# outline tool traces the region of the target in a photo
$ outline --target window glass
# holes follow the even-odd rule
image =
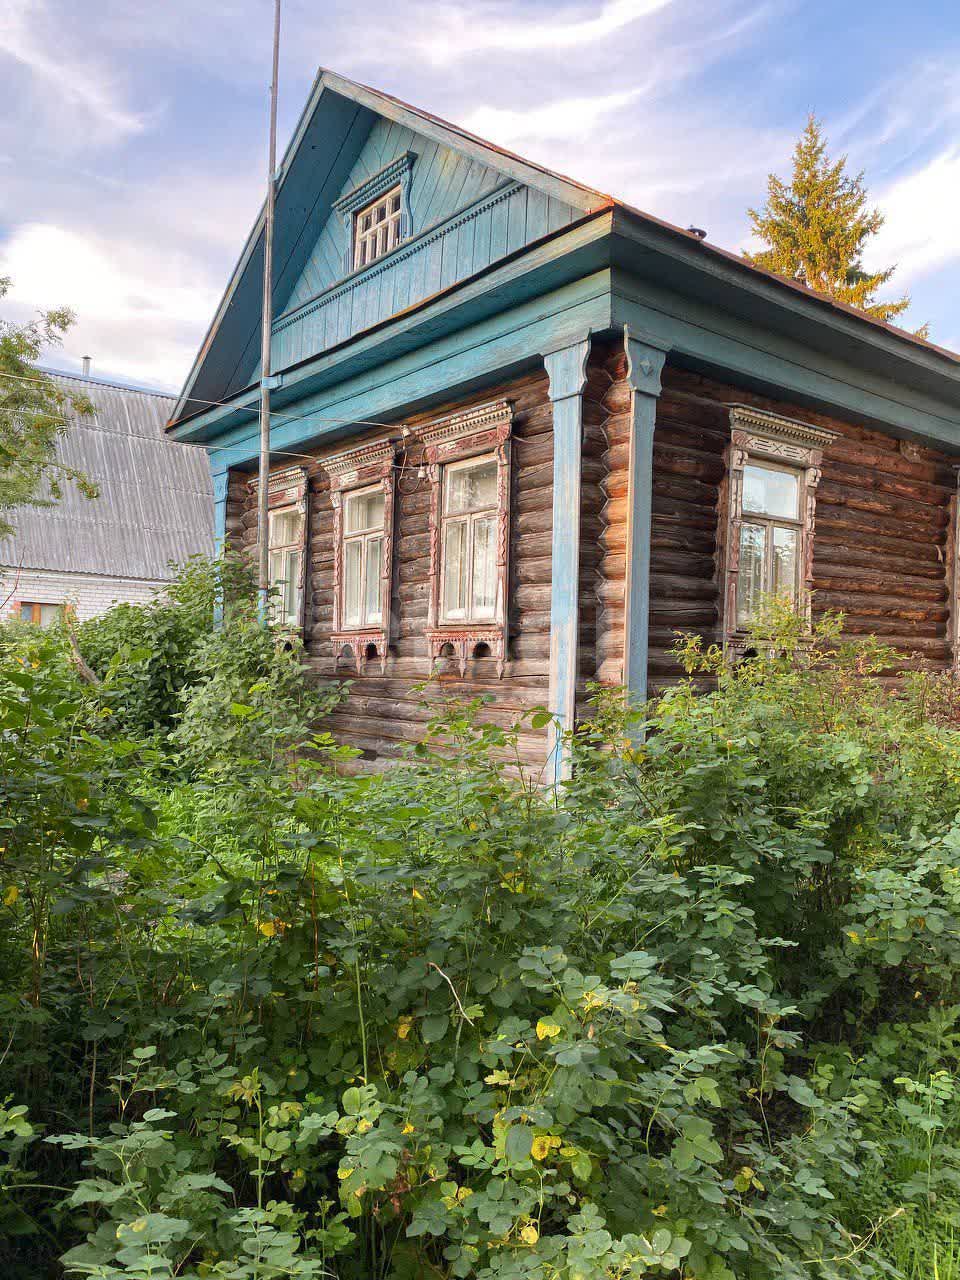
[[[364,594],[364,612],[366,624],[379,624],[382,619],[381,596],[381,567],[382,537],[371,537],[366,542],[366,554]]]
[[[766,467],[756,463],[749,463],[743,468],[743,511],[788,519],[798,519],[799,477],[797,473]]]
[[[302,531],[303,514],[294,507],[273,512],[270,516],[270,536],[269,540],[271,548],[297,544],[301,541]]]
[[[773,526],[772,534],[771,593],[781,596],[787,596],[792,600],[796,600],[797,574],[797,554],[798,534],[796,529]]]
[[[471,615],[478,618],[490,618],[494,615],[496,584],[495,527],[495,518],[490,516],[477,519],[473,525]]]
[[[497,506],[497,477],[498,465],[496,459],[487,459],[469,466],[453,467],[446,472],[446,514],[454,514]]]
[[[758,608],[760,598],[764,590],[764,567],[766,556],[766,537],[767,531],[765,526],[742,522],[740,532],[740,547],[739,570],[737,582],[737,624],[741,627],[749,626]]]
[[[384,516],[384,494],[382,489],[368,491],[349,495],[346,501],[345,522],[346,533],[375,529],[382,529]]]
[[[456,618],[465,616],[467,603],[467,561],[466,548],[468,532],[468,522],[460,520],[447,522],[443,532],[443,562],[442,613],[445,618]]]
[[[361,586],[363,541],[358,539],[346,542],[343,549],[344,565],[344,582],[343,586],[344,616],[346,624],[350,626],[358,626],[361,622]]]

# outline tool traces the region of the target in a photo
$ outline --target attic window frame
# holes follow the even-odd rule
[[[346,275],[365,270],[384,259],[412,235],[412,216],[410,200],[410,190],[415,154],[407,151],[363,183],[346,193],[333,203],[333,208],[343,220],[345,235],[345,249],[343,267]],[[400,218],[396,241],[386,252],[361,265],[357,264],[358,243],[357,236],[358,216],[380,202],[398,188],[400,195]]]
[[[402,193],[399,183],[353,214],[353,245],[354,269],[360,270],[385,256],[400,244],[402,239]],[[377,246],[382,229],[386,232],[386,246],[378,251]],[[368,216],[371,220],[370,228],[362,229],[361,220]],[[376,216],[380,208],[384,209],[384,216],[378,220]],[[391,207],[395,199],[397,206],[395,211]]]

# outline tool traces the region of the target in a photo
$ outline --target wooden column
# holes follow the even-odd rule
[[[591,340],[587,337],[544,356],[553,414],[553,510],[552,519],[549,708],[554,717],[547,766],[547,779],[555,784],[570,776],[570,754],[562,737],[574,727],[578,654],[578,589],[580,554],[580,523],[583,420],[582,399]]]
[[[631,396],[631,422],[629,443],[623,682],[631,702],[636,706],[646,701],[649,631],[650,560],[653,470],[653,448],[658,398],[661,390],[661,373],[667,352],[646,341],[633,337],[626,326],[624,334]]]

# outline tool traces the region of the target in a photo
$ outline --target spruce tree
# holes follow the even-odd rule
[[[891,320],[909,307],[909,297],[891,302],[877,302],[874,295],[892,278],[895,266],[872,273],[863,267],[862,256],[867,244],[885,222],[880,210],[869,207],[862,172],[853,177],[846,172],[846,155],[834,162],[829,156],[821,122],[811,113],[794,149],[792,178],[788,184],[773,174],[768,175],[767,203],[762,210],[748,209],[753,231],[768,247],[755,254],[744,254],[752,264],[795,280],[881,320]]]

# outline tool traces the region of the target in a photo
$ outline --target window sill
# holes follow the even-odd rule
[[[388,655],[388,642],[386,630],[382,627],[367,627],[352,629],[341,629],[330,634],[336,650],[336,663],[338,667],[345,650],[350,650],[353,666],[358,676],[362,675],[373,661],[379,661],[380,675],[385,674]]]
[[[468,661],[487,656],[494,658],[497,664],[497,679],[503,678],[506,661],[506,628],[496,623],[443,623],[425,630],[432,667],[445,658],[456,659],[461,679],[465,677]]]

